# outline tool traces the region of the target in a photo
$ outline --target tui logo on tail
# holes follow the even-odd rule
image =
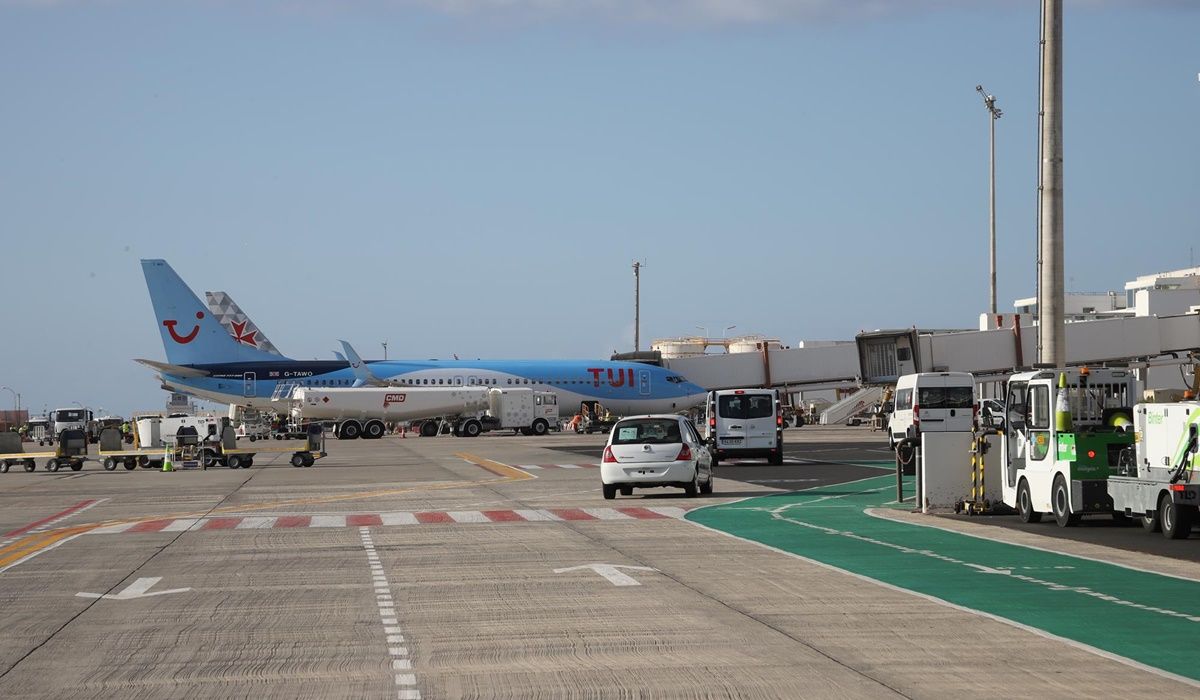
[[[187,335],[180,335],[175,328],[179,321],[172,319],[167,319],[162,322],[163,326],[166,327],[172,339],[179,344],[187,344],[193,341],[199,332],[200,328],[198,323]],[[201,320],[205,317],[203,312],[196,312],[196,319]]]

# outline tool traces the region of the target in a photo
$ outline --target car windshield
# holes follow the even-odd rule
[[[679,421],[672,419],[634,419],[620,422],[615,427],[612,441],[613,445],[636,444],[655,444],[682,443]]]
[[[721,395],[718,400],[718,412],[721,418],[741,419],[765,418],[773,415],[773,396],[766,394],[751,395],[745,394]]]
[[[948,387],[924,387],[920,389],[917,403],[921,409],[949,409],[972,408],[974,404],[974,394],[973,387],[956,386]]]
[[[63,422],[82,421],[84,415],[82,410],[60,410],[56,412],[56,421]]]

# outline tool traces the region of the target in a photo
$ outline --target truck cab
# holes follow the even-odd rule
[[[1114,505],[1107,489],[1107,479],[1116,472],[1124,451],[1135,443],[1131,426],[1132,406],[1139,382],[1131,370],[1071,368],[1063,370],[1037,370],[1014,375],[1007,381],[1002,449],[1005,468],[1002,484],[1003,502],[1017,510],[1023,522],[1039,522],[1043,514],[1052,514],[1060,528],[1077,523],[1083,514],[1112,514]]]

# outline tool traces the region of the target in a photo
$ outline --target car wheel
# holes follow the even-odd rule
[[[609,484],[603,484],[603,497],[607,500],[611,500],[615,499],[617,491],[617,486]]]
[[[712,494],[714,489],[714,477],[710,471],[709,478],[700,485],[700,493],[707,495]]]
[[[1057,526],[1064,528],[1075,524],[1080,520],[1080,515],[1070,511],[1070,493],[1064,478],[1060,473],[1055,479],[1052,491],[1052,505]]]
[[[1037,523],[1041,521],[1042,514],[1033,509],[1027,480],[1022,479],[1018,487],[1017,500],[1018,513],[1021,521],[1025,523]]]
[[[694,473],[692,481],[685,486],[685,492],[688,497],[697,497],[699,494],[699,469],[697,467]]]
[[[622,496],[633,496],[633,485],[623,485],[619,487],[619,491]]]
[[[1169,494],[1165,494],[1160,498],[1159,519],[1163,536],[1169,539],[1185,539],[1189,537],[1193,520],[1196,512],[1196,507],[1176,505]]]
[[[774,466],[778,466],[783,464],[783,457],[782,448],[777,448],[773,450],[768,460],[769,464]]]

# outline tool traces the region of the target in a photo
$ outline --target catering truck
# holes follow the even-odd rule
[[[419,387],[297,388],[291,396],[293,422],[332,421],[336,424],[335,433],[340,439],[376,439],[385,435],[387,422],[423,421],[422,436],[438,435],[440,425],[447,425],[456,436],[473,437],[490,430],[511,429],[528,434],[544,435],[556,419],[558,410],[554,393],[523,388],[491,388],[479,386],[455,386],[451,387]]]

